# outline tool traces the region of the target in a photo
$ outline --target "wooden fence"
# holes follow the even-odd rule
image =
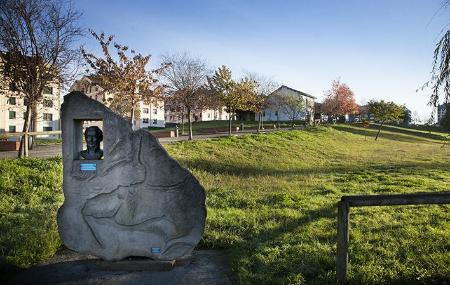
[[[385,195],[371,195],[349,196],[343,196],[338,204],[337,246],[336,269],[336,276],[338,283],[345,283],[347,278],[348,251],[349,237],[349,213],[350,207],[377,206],[409,205],[432,204],[450,204],[450,192],[438,192],[436,193],[423,193],[407,194]]]
[[[0,134],[0,138],[16,137],[20,137],[26,135],[26,136],[41,135],[60,135],[61,133],[61,131],[37,131],[35,132],[20,132],[2,133]]]

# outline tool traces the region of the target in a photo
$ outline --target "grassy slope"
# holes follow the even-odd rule
[[[450,150],[432,137],[413,133],[383,132],[378,142],[372,140],[377,130],[338,125],[333,128],[320,128],[303,131],[282,132],[255,136],[236,137],[192,142],[182,142],[166,146],[170,154],[194,173],[205,187],[207,192],[208,219],[206,233],[199,247],[227,249],[238,283],[246,284],[297,284],[303,282],[310,284],[325,284],[334,282],[336,239],[336,203],[343,194],[416,192],[421,191],[442,191],[449,189],[450,177]],[[387,207],[351,209],[350,281],[355,284],[380,282],[450,280],[450,206],[418,206],[412,207]],[[0,253],[11,265],[26,266],[53,253],[60,244],[55,227],[55,211],[62,198],[60,160],[10,161],[0,160]]]
[[[206,233],[201,246],[229,249],[231,263],[239,283],[288,283],[297,284],[300,280],[310,284],[333,283],[335,271],[336,231],[336,203],[343,194],[353,194],[402,193],[424,191],[442,191],[448,189],[450,181],[448,148],[441,148],[440,142],[424,137],[383,131],[380,141],[374,142],[372,136],[377,132],[343,125],[332,128],[321,128],[308,131],[283,132],[266,135],[231,138],[190,143],[184,142],[167,146],[170,153],[185,166],[192,170],[207,190],[208,220]],[[351,220],[350,266],[349,277],[352,283],[378,283],[383,281],[426,282],[436,279],[450,280],[450,223],[448,206],[418,206],[412,207],[389,207],[352,209]]]

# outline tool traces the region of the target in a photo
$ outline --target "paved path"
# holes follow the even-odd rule
[[[52,144],[50,145],[37,145],[33,149],[29,151],[29,157],[35,157],[46,158],[53,157],[58,155],[62,155],[62,144]],[[202,140],[212,138],[226,137],[228,135],[227,131],[222,133],[208,134],[204,134],[194,135],[194,140]],[[172,143],[180,141],[187,141],[189,137],[185,135],[177,138],[160,138],[159,140],[161,144],[165,144]],[[5,158],[17,158],[17,151],[2,151],[0,154],[0,159]],[[246,131],[236,132],[231,135],[235,136],[239,136],[252,134],[256,134],[256,130],[252,130]],[[275,131],[277,130],[262,130],[261,133],[266,133]]]
[[[33,267],[15,276],[8,284],[13,285],[32,285],[36,284],[57,285],[101,285],[105,284],[124,285],[169,285],[173,284],[190,285],[204,285],[208,284],[229,285],[233,283],[228,265],[222,252],[213,250],[205,250],[195,251],[191,260],[180,265],[176,265],[170,270],[161,268],[157,269],[149,267],[149,270],[142,270],[141,266],[139,270],[133,270],[133,263],[138,263],[142,264],[143,259],[138,259],[126,261],[119,261],[119,263],[127,263],[127,270],[118,269],[114,262],[110,262],[102,261],[91,256],[82,255],[68,250],[65,250],[48,261],[42,264]],[[107,268],[108,264],[112,265],[113,268]]]

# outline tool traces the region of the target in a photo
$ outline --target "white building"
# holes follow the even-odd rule
[[[0,133],[9,132],[22,132],[24,123],[26,108],[23,97],[19,92],[15,91],[14,84],[9,81],[8,79],[3,77],[2,72],[0,72]],[[53,131],[60,130],[60,108],[61,104],[60,97],[60,90],[59,85],[55,83],[52,83],[43,89],[43,98],[36,108],[36,129],[33,129],[33,124],[30,125],[30,131]],[[49,136],[40,136],[44,138]],[[3,68],[0,65],[0,70]]]
[[[136,121],[135,129],[152,127],[165,128],[164,105],[163,101],[160,101],[156,104],[145,104],[144,102],[140,102],[139,106],[140,108],[140,117],[139,121]],[[108,99],[112,98],[115,95],[104,92],[104,90],[99,83],[94,81],[91,77],[87,76],[83,76],[82,78],[74,82],[74,83],[70,89],[70,91],[79,91],[85,94],[89,97],[102,103],[108,106]]]
[[[206,109],[201,111],[195,112],[191,115],[192,122],[208,121],[219,120],[228,120],[229,116],[229,113],[225,111],[225,107],[217,109]],[[187,114],[184,114],[184,118],[182,119],[182,113],[177,111],[166,109],[165,112],[165,121],[168,123],[176,123],[187,122],[188,116]]]
[[[305,105],[304,110],[296,120],[305,120],[309,116],[310,119],[312,119],[314,112],[314,105],[317,98],[301,91],[296,90],[292,88],[283,85],[271,93],[273,94],[276,93],[282,96],[287,96],[292,95],[301,97],[305,101]],[[277,121],[277,119],[280,121],[290,121],[289,116],[280,110],[277,110],[273,107],[269,107],[263,111],[263,121]],[[259,114],[255,114],[255,120],[258,121],[259,119]]]

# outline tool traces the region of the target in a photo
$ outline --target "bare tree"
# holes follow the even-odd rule
[[[277,120],[277,126],[279,129],[280,125],[280,121],[279,118],[280,112],[283,112],[283,108],[285,105],[285,103],[284,96],[276,92],[274,92],[270,94],[267,99],[268,101],[268,105],[270,109],[276,112]]]
[[[51,83],[61,85],[72,79],[75,74],[79,55],[74,46],[78,37],[82,35],[82,30],[77,24],[81,14],[73,8],[70,1],[42,0],[1,0],[0,5],[0,51],[3,64],[3,74],[6,81],[11,84],[17,96],[23,98],[26,109],[24,121],[23,132],[29,132],[32,111],[42,99],[44,88]],[[19,153],[19,157],[28,156],[28,140],[23,136],[21,142]]]
[[[291,95],[285,95],[287,96],[282,96],[282,112],[290,119],[292,124],[292,128],[294,128],[295,122],[305,111],[305,102],[302,98],[301,96]]]
[[[165,94],[167,95],[166,99],[171,107],[182,111],[182,117],[187,114],[189,130],[189,140],[193,140],[192,121],[192,115],[196,112],[204,110],[206,108],[213,108],[218,106],[214,98],[206,87],[208,71],[207,64],[203,59],[191,57],[186,53],[182,54],[163,56],[163,61],[169,64],[162,74],[166,89]]]
[[[91,30],[91,34],[99,43],[103,53],[103,57],[97,56],[82,49],[82,54],[90,68],[87,71],[93,72],[93,77],[99,81],[102,86],[104,92],[112,94],[109,107],[116,112],[123,116],[128,118],[134,129],[136,125],[136,119],[139,118],[139,110],[138,106],[141,101],[147,104],[153,103],[157,104],[161,98],[163,86],[159,84],[157,78],[168,65],[162,64],[159,68],[149,71],[146,70],[147,65],[150,61],[150,55],[144,56],[130,49],[126,46],[113,42],[114,36],[112,35],[107,36],[103,33],[98,34]],[[118,60],[115,60],[111,54],[110,49],[111,43],[116,50]]]
[[[270,104],[271,102],[269,96],[276,88],[278,84],[271,79],[260,74],[250,72],[246,72],[246,77],[255,82],[256,86],[256,96],[254,97],[254,101],[252,105],[252,111],[258,114],[258,133],[264,126],[264,113],[263,115],[264,110],[271,107]]]

